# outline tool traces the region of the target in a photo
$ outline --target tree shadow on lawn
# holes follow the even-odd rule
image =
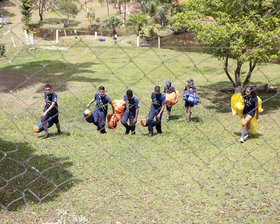
[[[0,178],[0,209],[6,209],[9,211],[15,211],[20,209],[27,204],[34,205],[54,200],[62,192],[68,191],[72,187],[78,182],[71,173],[67,170],[72,164],[67,156],[59,158],[49,154],[37,155],[35,154],[37,150],[31,146],[26,142],[14,143],[1,139],[0,140],[0,167],[1,171]]]
[[[1,2],[0,0],[0,17],[2,17],[2,14],[5,18],[6,16],[13,17],[15,16],[15,14],[10,12],[3,7],[14,7],[17,5],[12,2],[14,1],[4,0]]]
[[[36,23],[36,22],[29,25],[30,28],[39,28],[45,25],[56,25],[63,24],[63,22],[67,19],[63,18],[47,18],[43,20],[43,22],[39,23],[41,22]],[[72,27],[77,27],[81,22],[75,20],[71,20],[70,18],[69,22],[69,26],[68,24],[67,29],[71,28]],[[54,28],[53,30],[55,30]]]
[[[230,93],[230,92],[225,93],[220,91],[221,88],[227,86],[227,87],[231,87],[230,83],[226,81],[223,81],[211,84],[210,84],[206,86],[198,86],[199,92],[198,90],[198,95],[202,98],[205,98],[211,102],[211,105],[206,105],[205,108],[207,109],[214,110],[218,113],[228,113],[232,112],[231,107],[231,98],[234,93],[234,92]],[[279,92],[277,93],[260,93],[262,92],[256,94],[263,100],[262,106],[264,110],[261,114],[266,114],[272,111],[276,110],[280,108],[280,96]],[[265,83],[256,82],[255,83],[251,83],[251,84],[258,85],[262,85]],[[201,100],[203,104],[203,99]]]
[[[94,71],[87,69],[88,67],[99,63],[79,63],[73,64],[60,61],[44,60],[38,61],[29,62],[22,64],[9,65],[1,70],[0,68],[0,92],[7,92],[11,90],[19,90],[26,87],[39,83],[51,83],[56,91],[67,91],[67,82],[71,81],[84,82],[94,82],[98,83],[108,81],[107,79],[94,78]],[[92,74],[92,77],[79,76],[83,73],[88,73]],[[38,91],[42,91],[43,87],[38,90]]]

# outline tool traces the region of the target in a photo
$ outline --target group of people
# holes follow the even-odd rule
[[[165,99],[166,95],[176,91],[169,80],[167,80],[162,94],[160,90],[160,86],[155,86],[154,91],[151,95],[151,104],[148,117],[148,125],[149,137],[154,135],[153,125],[154,118],[156,118],[155,122],[157,133],[162,134],[161,121],[165,106],[167,110],[167,116],[166,121],[170,121],[172,107],[167,107]],[[105,94],[105,86],[100,86],[97,93],[95,94],[93,99],[90,101],[86,107],[89,108],[92,103],[96,102],[95,108],[93,114],[93,123],[97,126],[97,130],[102,134],[106,134],[105,126],[108,109],[108,104],[111,104],[113,113],[115,113],[111,98]],[[58,117],[59,115],[57,100],[57,95],[52,90],[52,86],[48,83],[45,87],[45,92],[44,94],[45,102],[41,118],[41,122],[45,132],[44,138],[49,138],[48,126],[47,122],[49,118],[52,118],[53,123],[55,123],[57,128],[57,134],[61,133],[60,125]],[[121,123],[125,128],[125,134],[135,134],[135,128],[139,113],[139,101],[136,96],[134,96],[132,90],[127,90],[126,94],[124,95],[125,109],[121,119]],[[244,111],[243,109],[244,118],[240,142],[242,142],[251,136],[249,128],[250,120],[254,117],[255,112],[258,120],[258,100],[255,92],[252,86],[248,86],[243,93],[244,99]],[[189,93],[196,94],[196,89],[193,79],[189,79],[188,82],[183,91],[183,97],[188,98]],[[191,108],[195,105],[186,100],[185,105],[186,111],[188,115],[186,120],[189,123],[191,119]]]
[[[156,86],[153,93],[151,95],[151,104],[148,117],[148,124],[149,136],[153,136],[153,121],[155,117],[156,129],[158,133],[162,133],[161,125],[162,115],[166,106],[167,110],[167,116],[166,121],[168,122],[171,117],[171,111],[172,107],[166,105],[165,99],[166,95],[176,91],[174,87],[168,79],[164,88],[163,93],[161,93],[160,86]],[[97,93],[94,96],[92,100],[88,103],[86,107],[89,108],[92,103],[96,102],[95,108],[93,112],[93,124],[97,126],[97,130],[102,134],[106,133],[105,127],[107,112],[108,114],[108,105],[111,104],[113,113],[115,113],[115,109],[112,105],[112,101],[110,97],[105,94],[105,86],[100,86]],[[45,92],[44,94],[45,102],[42,114],[41,122],[45,132],[44,139],[49,137],[48,127],[47,122],[49,118],[52,118],[53,123],[55,123],[57,127],[57,134],[61,133],[60,125],[58,117],[59,115],[57,100],[57,95],[53,92],[50,84],[45,85]],[[125,134],[131,133],[133,136],[135,133],[135,128],[137,121],[139,113],[139,101],[136,96],[134,96],[132,90],[128,90],[124,96],[125,105],[125,109],[120,122],[125,128]],[[196,90],[193,79],[189,79],[188,83],[185,87],[183,92],[183,96],[187,97],[189,92],[196,94]],[[191,107],[193,107],[193,104],[186,102],[185,104],[186,110],[188,113],[187,122],[190,122],[191,116]]]

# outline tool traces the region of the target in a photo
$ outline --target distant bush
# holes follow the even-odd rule
[[[6,53],[6,49],[4,44],[0,44],[0,57],[5,57]]]

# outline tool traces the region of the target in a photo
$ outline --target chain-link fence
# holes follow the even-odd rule
[[[89,22],[89,12],[82,1],[75,1],[79,12],[77,19],[70,20],[70,28],[55,29],[51,25],[66,20],[58,9],[50,11],[55,19],[48,19],[50,27],[24,29],[17,10],[10,12],[14,8],[19,8],[21,1],[5,1],[0,3],[9,18],[0,28],[1,42],[5,49],[0,64],[0,171],[0,223],[254,223],[279,223],[279,130],[279,92],[273,88],[270,92],[260,91],[256,93],[262,100],[263,111],[259,116],[257,133],[241,144],[241,119],[232,115],[231,100],[234,90],[226,75],[224,60],[212,56],[222,47],[204,46],[196,42],[193,34],[187,33],[149,40],[135,35],[113,35],[109,32],[94,30],[86,31],[79,29],[79,21]],[[100,86],[104,86],[107,95],[113,100],[122,100],[129,88],[138,99],[140,106],[135,135],[127,134],[120,120],[116,129],[109,129],[107,120],[105,127],[107,133],[103,135],[93,123],[86,122],[83,113]],[[147,122],[152,102],[151,96],[155,86],[160,86],[162,93],[168,79],[179,93],[179,102],[172,107],[169,118],[166,106],[161,119],[161,133],[155,126],[154,135],[150,137],[147,125],[141,125],[139,121]],[[50,138],[42,139],[46,132],[34,133],[32,127],[40,122],[44,103],[45,83],[50,83],[57,96],[61,134],[56,134],[55,126],[48,129]],[[256,65],[251,82],[256,85],[279,86],[279,64],[276,60],[270,63]],[[191,118],[187,111],[183,93],[190,79],[194,80],[200,102],[191,109]],[[235,73],[236,60],[227,58],[227,72]],[[220,26],[223,21],[217,22],[210,19],[204,22]],[[99,5],[93,1],[86,1],[87,7]],[[137,10],[136,3],[130,1],[131,9]],[[241,72],[242,79],[246,76],[244,68]],[[211,49],[213,54],[201,52]],[[95,102],[89,108],[94,111]],[[106,3],[101,9],[107,11]],[[108,113],[113,113],[109,104]],[[252,66],[246,62],[243,66]],[[238,40],[238,35],[231,40]]]

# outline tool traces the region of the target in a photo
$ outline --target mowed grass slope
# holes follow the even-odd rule
[[[211,222],[218,223],[253,222],[275,223],[279,222],[279,115],[279,94],[262,94],[264,112],[260,116],[257,135],[243,144],[239,143],[241,119],[232,116],[230,106],[230,94],[219,93],[218,88],[229,84],[223,70],[223,63],[208,55],[146,48],[133,48],[123,40],[118,45],[108,40],[104,43],[95,42],[85,37],[79,40],[64,39],[65,46],[70,48],[66,51],[53,51],[41,49],[12,58],[11,62],[4,61],[0,62],[0,77],[8,77],[2,84],[2,90],[0,94],[0,125],[1,175],[0,184],[1,222],[42,223],[67,219],[71,223],[76,217],[89,223],[152,223],[194,223]],[[163,134],[149,138],[147,129],[138,123],[136,136],[124,136],[124,129],[120,123],[116,130],[108,130],[106,135],[98,134],[95,126],[84,121],[82,112],[87,104],[92,98],[100,85],[105,85],[106,93],[113,99],[122,99],[127,89],[132,89],[140,101],[140,113],[138,121],[147,116],[151,101],[150,97],[155,85],[160,85],[162,90],[167,79],[171,80],[176,89],[181,93],[188,78],[194,78],[201,100],[201,104],[193,108],[193,122],[188,125],[182,99],[172,109],[172,121],[165,123],[166,111],[163,116]],[[46,140],[41,139],[44,133],[36,134],[32,132],[33,125],[39,122],[43,104],[43,88],[45,83],[52,83],[58,96],[61,123],[63,134],[55,137],[55,127],[49,129],[53,136]],[[268,64],[257,68],[252,78],[256,84],[269,83],[280,87],[279,76],[279,64]],[[231,60],[232,70],[235,64]]]

